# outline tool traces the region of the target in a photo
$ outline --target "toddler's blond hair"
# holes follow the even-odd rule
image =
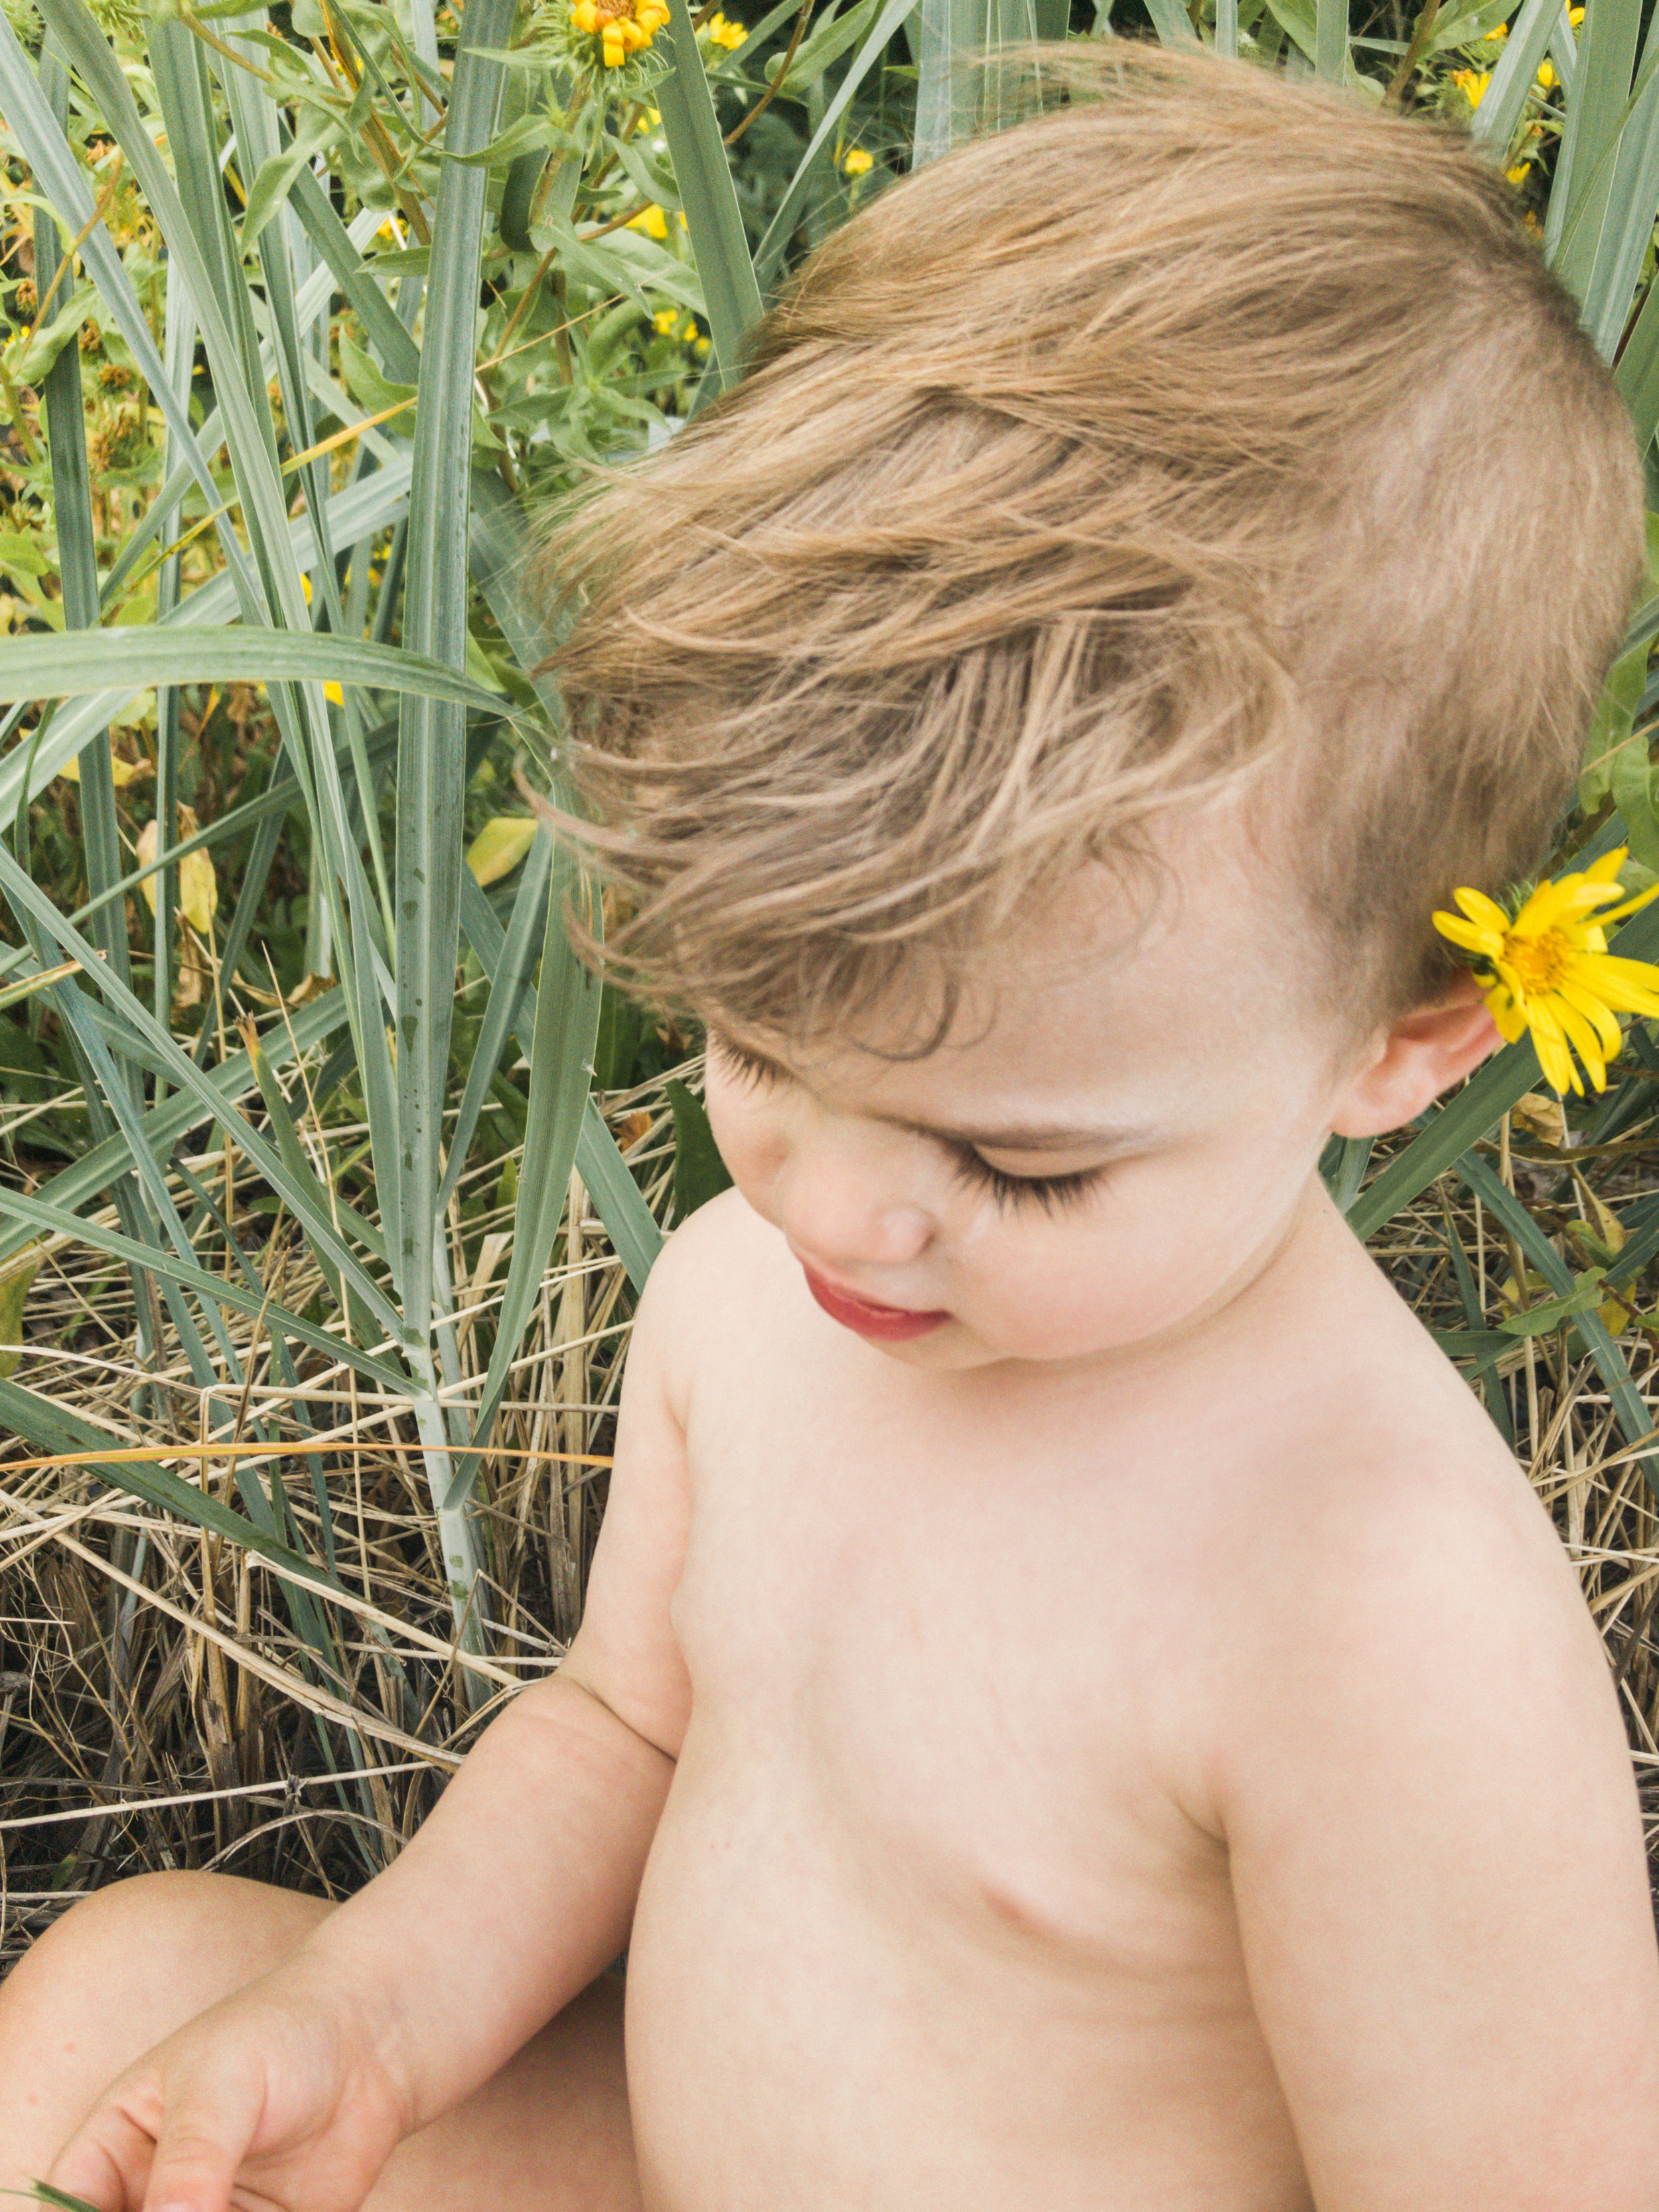
[[[569,765],[599,824],[585,834],[629,916],[605,956],[628,975],[742,1030],[793,1034],[867,1010],[921,946],[946,980],[1091,861],[1132,861],[1160,811],[1237,791],[1256,809],[1266,859],[1300,886],[1334,988],[1375,1019],[1431,995],[1448,973],[1429,915],[1458,883],[1496,890],[1534,866],[1577,771],[1584,730],[1641,572],[1643,479],[1626,413],[1498,174],[1448,128],[1212,56],[1109,40],[1031,50],[1067,104],[966,146],[889,188],[822,245],[757,327],[742,380],[643,465],[609,471],[551,536],[548,576],[572,627],[552,658],[571,719]]]

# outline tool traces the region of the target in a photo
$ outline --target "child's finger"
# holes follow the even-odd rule
[[[155,2149],[154,2136],[118,2107],[104,2106],[59,2154],[46,2179],[50,2188],[79,2199],[99,2212],[139,2212],[146,2194]]]
[[[258,2116],[258,2097],[244,2118],[245,2099],[237,2082],[209,2077],[192,2081],[190,2093],[167,2111],[154,2152],[141,2212],[228,2212],[231,2191],[239,2165]]]

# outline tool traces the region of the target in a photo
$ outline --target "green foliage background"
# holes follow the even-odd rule
[[[483,1663],[492,1646],[474,1501],[513,1359],[560,1237],[574,1169],[636,1287],[661,1230],[596,1097],[665,1072],[690,1044],[596,989],[568,952],[560,915],[578,886],[544,837],[514,836],[515,759],[550,779],[558,702],[532,674],[548,643],[527,572],[531,525],[583,462],[656,446],[736,372],[744,334],[781,278],[858,204],[1001,114],[1000,80],[960,66],[1034,37],[1157,35],[1459,117],[1503,167],[1619,379],[1650,459],[1659,413],[1659,40],[1640,0],[1398,6],[1377,0],[787,0],[750,22],[670,1],[670,23],[621,69],[606,69],[565,1],[283,0],[267,15],[230,1],[8,0],[0,23],[0,1336],[27,1345],[29,1286],[43,1249],[127,1271],[139,1369],[188,1370],[198,1440],[305,1438],[305,1400],[248,1414],[250,1382],[343,1369],[403,1409],[423,1474],[463,1652]],[[1523,1205],[1490,1139],[1538,1078],[1529,1046],[1509,1049],[1386,1158],[1335,1145],[1327,1172],[1360,1233],[1375,1235],[1448,1170],[1480,1200],[1512,1250],[1519,1310],[1494,1321],[1467,1267],[1457,1278],[1468,1326],[1443,1333],[1507,1423],[1503,1363],[1546,1330],[1594,1364],[1627,1443],[1645,1454],[1651,1423],[1629,1356],[1657,1342],[1643,1285],[1659,1249],[1659,1205],[1614,1172],[1650,1131],[1659,1050],[1638,1035],[1616,1089],[1574,1115],[1548,1200]],[[214,1497],[159,1461],[107,1463],[109,1480],[284,1568],[293,1627],[326,1680],[337,1660],[321,1602],[336,1574],[327,1482],[305,1456],[321,1534],[303,1535],[274,1462]],[[1597,722],[1564,854],[1629,842],[1641,868],[1659,873],[1650,744],[1658,595],[1638,608]],[[16,1353],[0,1356],[0,1420],[40,1452],[103,1452],[123,1439],[82,1408],[35,1389]],[[462,1370],[454,1255],[471,1268],[490,1203],[511,1199],[513,1248],[481,1377]],[[297,1305],[251,1261],[219,1200],[219,1179],[315,1254],[322,1286]],[[673,1089],[682,1211],[715,1174],[693,1094]],[[133,1395],[132,1420],[158,1443],[179,1436],[179,1407],[161,1388]],[[1621,951],[1659,954],[1657,908],[1626,927]]]

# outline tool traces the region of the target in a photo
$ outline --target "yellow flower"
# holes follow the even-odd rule
[[[1531,167],[1530,161],[1524,161],[1505,171],[1506,180],[1513,186],[1519,186],[1523,184]]]
[[[734,50],[744,43],[749,33],[743,22],[726,19],[722,13],[716,12],[706,27],[708,35],[714,42],[728,50]]]
[[[1547,92],[1553,88],[1557,82],[1557,74],[1552,63],[1547,59],[1540,64],[1537,71],[1535,82],[1538,86]]]
[[[677,329],[680,318],[680,311],[675,307],[667,307],[657,312],[653,317],[653,326],[658,334],[663,336],[672,336]]]
[[[1451,80],[1463,92],[1471,111],[1478,107],[1490,81],[1490,73],[1465,69],[1451,72]]]
[[[570,18],[576,29],[586,36],[599,36],[604,65],[607,68],[621,67],[632,54],[651,46],[655,34],[669,21],[668,9],[663,0],[574,0]]]
[[[866,150],[854,148],[844,155],[842,165],[845,175],[855,179],[868,173],[873,167],[873,158]]]
[[[653,203],[629,220],[626,227],[635,228],[659,242],[666,240],[666,226],[664,210]]]
[[[1659,966],[1608,954],[1605,927],[1659,897],[1659,883],[1634,897],[1624,898],[1617,878],[1627,851],[1620,847],[1587,869],[1540,882],[1512,918],[1480,891],[1461,887],[1453,893],[1462,915],[1435,912],[1435,928],[1466,954],[1502,1036],[1511,1043],[1530,1030],[1544,1076],[1559,1094],[1584,1090],[1571,1055],[1576,1053],[1595,1091],[1606,1088],[1606,1065],[1622,1048],[1618,1012],[1659,1017]]]

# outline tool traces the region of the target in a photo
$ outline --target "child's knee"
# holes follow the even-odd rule
[[[238,1878],[180,1871],[140,1875],[112,1884],[79,1901],[44,1931],[0,1988],[0,2027],[9,2027],[20,2010],[62,2012],[85,2006],[188,2017],[272,1965],[298,1945],[329,1908],[323,1902]]]

